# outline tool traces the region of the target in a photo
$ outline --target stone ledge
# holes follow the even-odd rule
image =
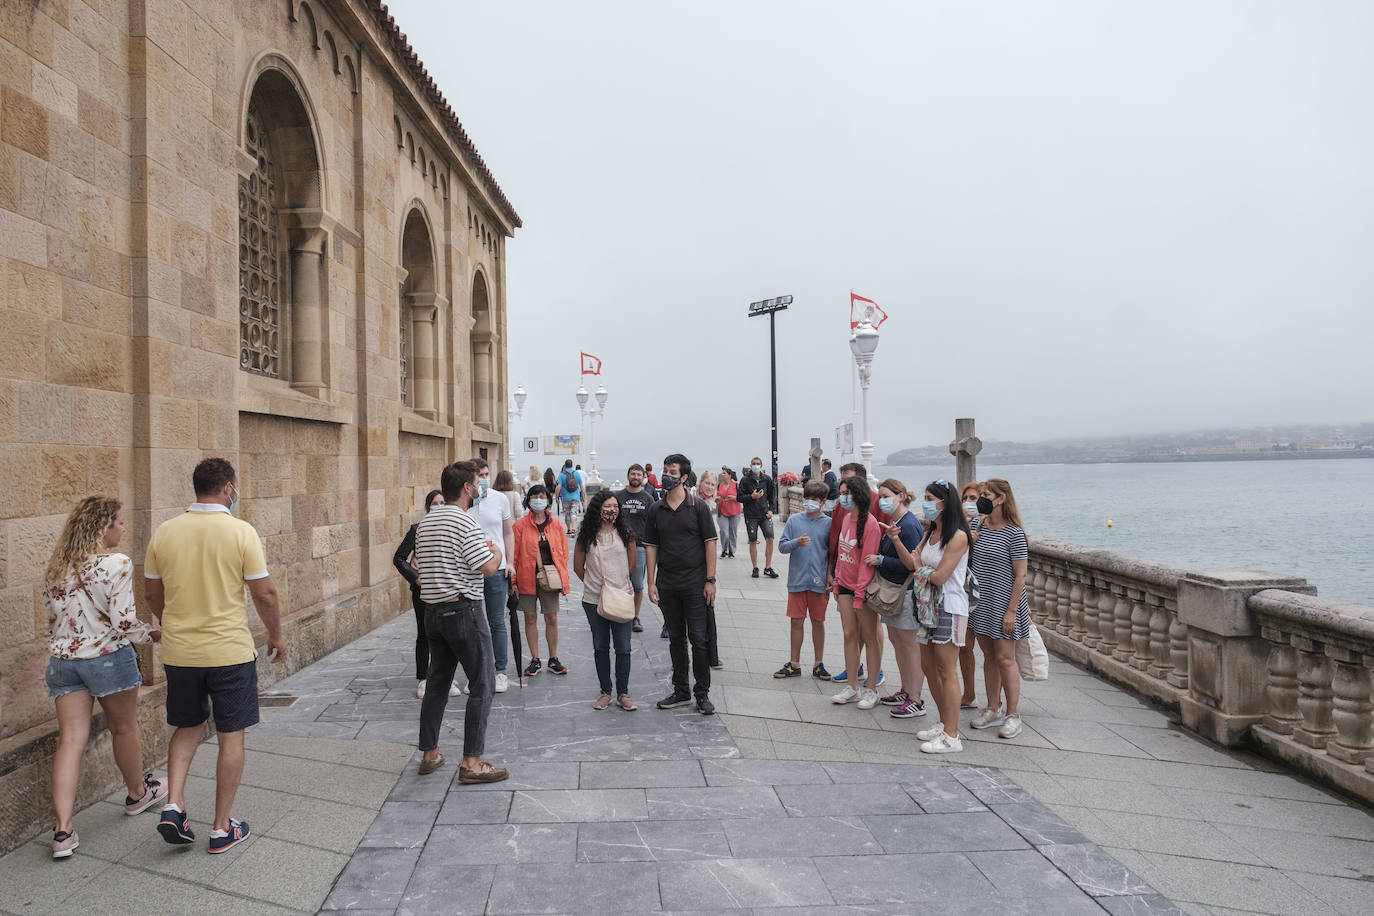
[[[1187,696],[1187,691],[1172,685],[1130,665],[1078,642],[1037,622],[1037,627],[1048,650],[1059,657],[1073,662],[1103,676],[1105,680],[1125,687],[1142,696],[1163,704],[1176,712],[1180,710],[1180,700]]]
[[[455,437],[455,431],[453,427],[426,418],[414,413],[402,412],[399,418],[399,428],[401,432],[438,438],[447,440]]]
[[[271,415],[344,425],[351,421],[346,409],[317,398],[293,390],[283,383],[256,377],[246,373],[240,373],[240,382],[238,394],[238,412]]]
[[[1368,803],[1374,803],[1374,774],[1362,764],[1349,764],[1332,757],[1323,750],[1311,748],[1299,743],[1290,736],[1281,734],[1261,725],[1253,725],[1249,732],[1252,740],[1269,757],[1280,761],[1328,785]]]

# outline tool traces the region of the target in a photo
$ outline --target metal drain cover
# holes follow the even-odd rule
[[[300,698],[299,696],[287,694],[264,694],[259,696],[259,705],[267,707],[289,707],[295,704]]]

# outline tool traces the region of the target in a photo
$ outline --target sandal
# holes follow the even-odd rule
[[[619,697],[617,702],[622,710],[627,711],[633,711],[638,708],[636,704],[629,695],[624,694]]]
[[[607,709],[611,701],[610,695],[603,693],[598,698],[593,704],[593,708],[599,711]]]
[[[427,761],[422,759],[419,765],[418,770],[419,775],[429,775],[439,768],[443,766],[446,761],[443,755],[439,754],[435,759]]]
[[[497,768],[487,761],[481,761],[477,768],[459,767],[459,782],[465,784],[493,783],[505,780],[510,776],[506,768]]]

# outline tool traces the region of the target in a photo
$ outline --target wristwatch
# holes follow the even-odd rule
[[[707,577],[705,581],[710,584],[716,584],[717,580],[715,576]]]

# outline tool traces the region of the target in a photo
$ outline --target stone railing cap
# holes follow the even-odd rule
[[[1078,565],[1113,575],[1120,578],[1137,580],[1166,590],[1176,590],[1179,580],[1191,574],[1188,570],[1155,563],[1102,550],[1086,548],[1071,544],[1038,537],[1028,538],[1029,547],[1033,552],[1045,555],[1053,559]]]
[[[1279,589],[1267,589],[1249,596],[1248,603],[1251,610],[1262,616],[1302,625],[1306,628],[1329,631],[1338,635],[1355,639],[1366,644],[1374,643],[1374,607],[1345,603]]]

